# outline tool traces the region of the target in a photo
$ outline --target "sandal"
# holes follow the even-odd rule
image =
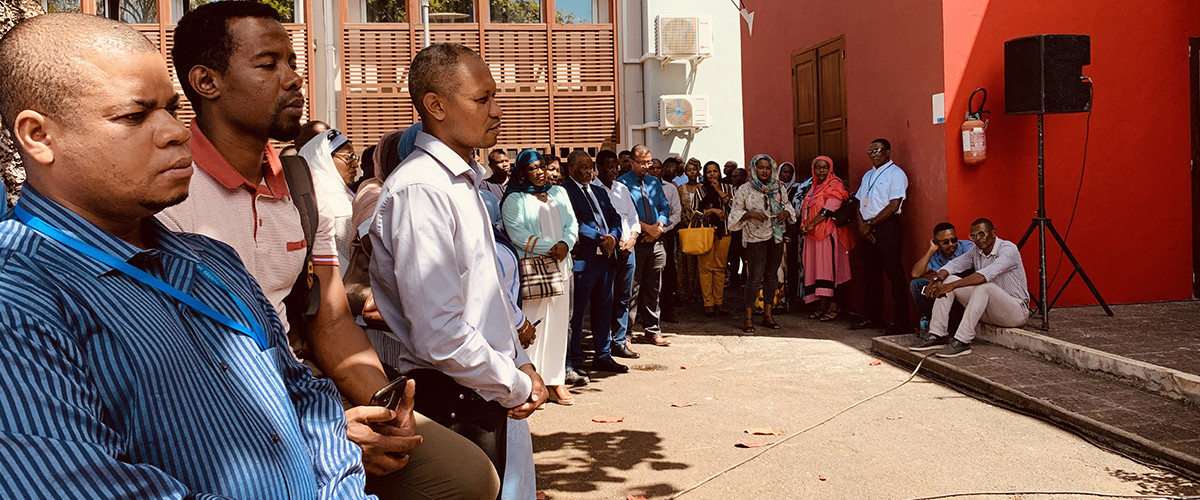
[[[575,403],[574,399],[569,390],[564,386],[556,386],[554,390],[549,391],[549,401],[565,406],[570,406]],[[561,395],[560,390],[566,393],[565,397]]]
[[[840,308],[838,309],[831,309],[824,314],[819,320],[819,321],[823,322],[827,322],[835,320],[839,316]]]
[[[747,334],[751,334],[755,333],[755,328],[752,319],[748,318],[744,320],[744,324],[742,328],[743,332]]]
[[[828,311],[823,309],[818,309],[807,316],[811,319],[817,320],[824,316]]]
[[[775,329],[776,330],[782,328],[779,324],[773,320],[773,317],[769,316],[764,316],[762,321],[762,325],[771,329]]]

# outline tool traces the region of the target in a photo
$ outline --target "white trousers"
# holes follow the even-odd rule
[[[954,337],[962,342],[969,343],[975,338],[977,325],[980,321],[1002,327],[1018,327],[1024,325],[1030,314],[1029,307],[1018,299],[1011,296],[998,286],[992,283],[985,283],[980,285],[958,288],[935,300],[930,325],[930,334],[940,337],[947,336],[950,310],[955,300],[964,305],[965,309],[962,320]],[[951,283],[960,279],[952,275],[944,282]]]

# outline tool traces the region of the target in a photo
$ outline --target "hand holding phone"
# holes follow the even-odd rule
[[[369,403],[370,406],[379,406],[387,408],[394,411],[403,398],[404,390],[408,380],[407,376],[401,375],[391,381],[373,395]]]

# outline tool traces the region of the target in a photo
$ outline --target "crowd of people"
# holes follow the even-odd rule
[[[0,414],[0,469],[9,479],[0,496],[91,498],[157,497],[248,498],[533,498],[538,494],[528,417],[548,401],[572,405],[571,387],[590,383],[591,372],[625,373],[624,359],[640,358],[630,343],[669,348],[662,324],[676,322],[686,304],[698,304],[707,316],[728,315],[725,288],[743,288],[735,307],[742,333],[781,328],[774,315],[806,304],[813,320],[832,321],[840,315],[839,288],[851,279],[849,251],[865,244],[868,320],[852,325],[910,334],[909,297],[929,324],[911,348],[949,357],[968,353],[979,321],[1014,327],[1028,317],[1028,296],[1019,252],[984,218],[970,226],[973,245],[958,242],[953,226],[941,223],[908,282],[900,266],[901,212],[908,181],[883,138],[870,143],[871,168],[854,196],[828,156],[818,156],[805,172],[760,153],[747,165],[655,156],[649,148],[571,152],[567,157],[495,149],[503,115],[489,69],[477,53],[459,44],[433,44],[416,55],[409,69],[409,91],[421,121],[359,151],[345,133],[320,122],[300,123],[304,102],[290,39],[273,7],[231,0],[202,5],[184,15],[175,28],[171,62],[197,117],[188,125],[174,118],[180,100],[156,46],[128,25],[89,15],[49,14],[21,22],[0,41],[0,117],[16,139],[29,176],[18,206],[0,222],[0,357],[8,361],[0,386]],[[891,283],[895,323],[882,323],[883,277]],[[270,140],[293,144],[277,154]]]

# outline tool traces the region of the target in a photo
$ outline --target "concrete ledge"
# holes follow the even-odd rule
[[[977,332],[979,339],[1010,349],[1032,354],[1054,362],[1070,366],[1083,371],[1104,373],[1118,378],[1127,383],[1143,390],[1176,400],[1184,401],[1200,409],[1200,376],[1136,360],[1061,340],[1020,328],[1004,328],[981,324]]]
[[[1021,391],[972,373],[940,358],[929,356],[925,361],[919,374],[946,383],[951,386],[1001,402],[1020,411],[1035,415],[1059,426],[1131,455],[1174,466],[1195,477],[1200,477],[1200,458],[1178,452],[1146,438],[1071,411],[1048,401],[1033,397]],[[914,367],[927,353],[916,353],[906,349],[915,339],[910,335],[874,337],[871,349],[880,356],[906,366]]]

